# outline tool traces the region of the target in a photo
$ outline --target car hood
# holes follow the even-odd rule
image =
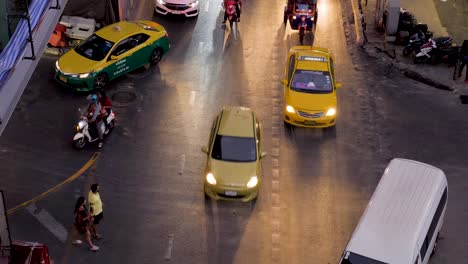
[[[91,60],[79,54],[74,50],[70,50],[59,58],[58,62],[61,72],[66,73],[74,74],[85,73],[89,72],[96,68],[102,62],[98,61]]]
[[[230,162],[211,159],[209,164],[210,172],[213,174],[217,181],[217,185],[224,186],[245,187],[247,183],[251,177],[257,175],[257,162]]]
[[[320,94],[305,93],[293,91],[288,88],[287,87],[287,91],[285,95],[285,99],[286,103],[298,109],[308,110],[315,111],[324,111],[331,107],[336,107],[336,93]]]
[[[195,1],[196,0],[164,0],[166,3],[183,5],[187,5]]]

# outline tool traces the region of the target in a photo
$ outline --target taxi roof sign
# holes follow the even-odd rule
[[[306,56],[299,56],[298,60],[311,61],[323,62],[327,62],[327,59],[323,57]]]

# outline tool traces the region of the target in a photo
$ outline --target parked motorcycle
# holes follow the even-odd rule
[[[431,39],[425,44],[420,47],[420,51],[416,55],[414,59],[414,63],[426,63],[424,62],[436,63],[441,62],[441,58],[450,53],[453,53],[455,49],[450,48],[453,40],[453,38],[449,37],[440,37],[442,38]]]
[[[411,36],[408,43],[403,50],[403,56],[408,56],[413,53],[414,50],[417,54],[419,51],[420,47],[424,44],[425,44],[427,39],[432,37],[432,34],[430,34],[430,36],[422,31],[419,31],[419,32]]]
[[[115,126],[115,115],[111,109],[110,112],[105,119],[104,122],[99,122],[97,128],[94,126],[89,127],[89,121],[87,116],[81,115],[81,118],[76,127],[76,133],[73,138],[73,146],[79,150],[84,148],[87,143],[99,142],[99,133],[97,130],[100,129],[103,135],[106,136],[110,134]],[[106,121],[108,130],[106,134],[106,127],[104,123]],[[82,111],[79,109],[80,113]]]

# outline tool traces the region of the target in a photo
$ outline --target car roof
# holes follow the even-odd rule
[[[221,113],[221,118],[218,131],[218,134],[227,136],[248,137],[254,137],[254,116],[253,111],[246,107],[224,107]]]
[[[137,24],[133,22],[123,21],[122,21],[107,26],[97,31],[96,32],[97,35],[105,39],[113,42],[117,42],[131,35],[141,32],[143,29]]]
[[[328,66],[331,56],[331,52],[329,49],[325,48],[309,46],[295,46],[289,51],[296,55],[296,69],[316,70],[321,71],[330,71]]]
[[[387,167],[358,224],[345,250],[388,263],[413,263],[417,246],[425,236],[422,236],[425,223],[431,217],[440,200],[440,194],[447,185],[446,177],[443,171],[430,165],[411,160],[397,158],[392,160]]]

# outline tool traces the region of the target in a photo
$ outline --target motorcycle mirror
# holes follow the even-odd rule
[[[281,83],[285,85],[289,84],[288,83],[286,79],[282,79],[284,80],[281,80]]]
[[[336,83],[335,86],[337,88],[341,88],[342,86],[342,84],[340,83]]]

